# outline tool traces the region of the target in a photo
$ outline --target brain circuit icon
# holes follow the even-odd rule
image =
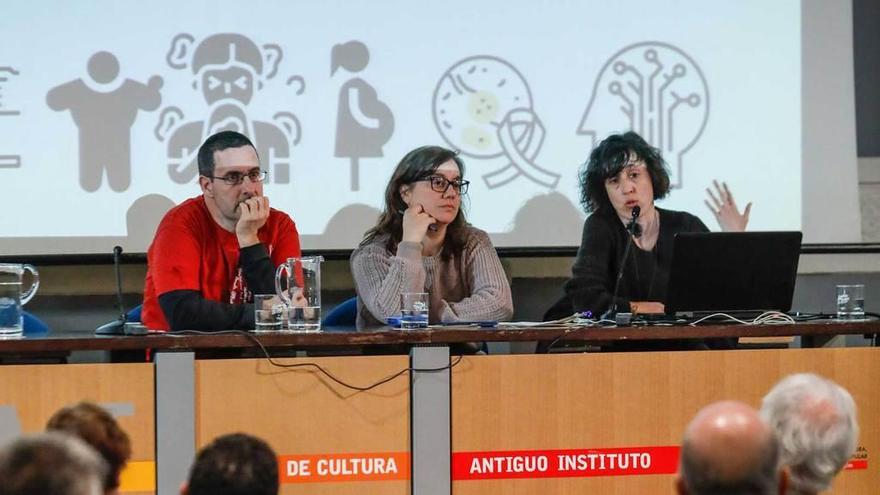
[[[709,112],[709,89],[704,75],[692,58],[679,48],[663,42],[642,42],[625,47],[612,56],[603,66],[594,84],[593,90],[577,132],[591,138],[591,149],[608,134],[629,130],[636,131],[655,147],[659,148],[669,162],[671,187],[682,187],[683,181],[682,158],[700,138],[708,120]]]

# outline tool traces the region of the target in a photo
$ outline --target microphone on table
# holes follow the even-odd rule
[[[600,316],[602,320],[614,320],[617,325],[628,325],[631,320],[631,314],[629,311],[620,313],[617,310],[617,298],[619,287],[628,258],[628,254],[633,243],[633,239],[641,236],[641,227],[636,223],[642,209],[638,206],[634,206],[631,213],[632,216],[626,227],[627,232],[629,233],[621,262],[619,268],[616,279],[615,287],[612,298],[612,303],[608,310]]]
[[[120,266],[121,262],[122,247],[117,245],[113,249],[113,258],[116,281],[116,287],[117,309],[119,312],[117,319],[99,326],[94,333],[98,335],[121,335],[124,333],[126,318],[122,293],[121,272]]]

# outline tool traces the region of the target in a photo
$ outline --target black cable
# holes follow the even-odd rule
[[[575,328],[578,328],[579,327],[570,328],[566,329],[546,346],[546,353],[549,354],[552,347],[556,344],[565,336],[569,333]]]
[[[403,375],[408,372],[437,372],[449,370],[458,365],[462,358],[461,354],[449,364],[444,366],[433,368],[421,368],[407,367],[393,374],[367,386],[359,386],[350,384],[338,378],[318,364],[311,362],[291,364],[284,364],[276,362],[271,356],[263,343],[253,334],[249,332],[238,330],[228,330],[211,332],[191,330],[183,330],[163,335],[241,335],[246,337],[255,343],[259,348],[269,364],[278,368],[287,369],[309,367],[314,368],[334,382],[344,387],[361,392],[367,391],[389,382]]]
[[[820,320],[837,320],[837,314],[816,313],[790,312],[786,314],[798,322],[802,322]],[[667,320],[633,320],[632,326],[659,326],[682,325],[688,324],[688,320],[679,318]],[[566,329],[543,348],[545,353],[549,353],[552,347],[556,345],[560,340],[574,330],[584,328],[584,326],[576,326]],[[864,334],[864,338],[868,339],[872,341],[873,346],[880,347],[880,333]],[[880,313],[866,312],[863,315],[880,319]],[[616,326],[613,324],[606,325],[597,325],[601,327],[610,326]],[[572,318],[566,318],[562,320],[570,321]]]
[[[549,354],[551,348],[559,342],[563,337],[567,335],[574,330],[580,329],[588,327],[612,327],[617,325],[613,322],[603,323],[604,320],[599,320],[599,324],[595,325],[584,325],[574,326],[567,328],[559,335],[555,338],[544,348],[545,350],[544,352]],[[589,311],[584,313],[590,313]],[[579,316],[576,313],[575,316]]]
[[[793,317],[797,321],[807,321],[824,319],[831,320],[846,321],[838,319],[836,313],[827,314],[823,313],[808,313],[792,312],[788,314]],[[870,341],[873,347],[880,347],[880,333],[865,333],[862,337]],[[880,319],[880,313],[868,312],[864,312],[864,316]]]
[[[817,320],[821,319],[834,320],[838,320],[837,313],[821,313],[789,312],[788,315],[799,321]],[[864,312],[864,316],[880,319],[880,313],[868,312]],[[846,319],[840,319],[840,321],[846,321]]]

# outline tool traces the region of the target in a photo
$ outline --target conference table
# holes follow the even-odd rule
[[[0,441],[43,429],[48,417],[65,404],[92,399],[110,409],[133,440],[133,458],[122,477],[122,493],[177,493],[197,450],[219,435],[242,431],[266,439],[278,454],[281,494],[395,494],[672,493],[683,428],[700,407],[719,399],[737,399],[756,406],[775,381],[791,373],[809,371],[831,378],[846,387],[856,399],[862,431],[858,450],[831,493],[876,493],[880,475],[869,456],[880,449],[880,348],[864,347],[739,349],[730,351],[572,352],[544,354],[456,355],[457,345],[469,342],[579,342],[589,347],[616,342],[692,338],[802,336],[802,342],[816,342],[838,335],[880,333],[880,321],[819,321],[781,325],[703,325],[697,326],[500,328],[442,327],[408,331],[385,328],[365,333],[337,327],[313,334],[228,332],[134,336],[92,336],[79,333],[55,334],[0,341],[0,360],[29,363],[0,365]],[[140,351],[141,361],[85,364],[42,364],[39,359],[75,351]]]

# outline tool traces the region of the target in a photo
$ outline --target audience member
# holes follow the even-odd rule
[[[129,438],[109,412],[95,404],[87,402],[82,402],[75,405],[63,408],[53,415],[48,422],[46,430],[65,432],[81,438],[101,455],[109,468],[103,481],[104,491],[107,495],[117,493],[120,481],[119,476],[131,456],[131,446]]]
[[[829,488],[833,479],[849,461],[856,449],[859,429],[856,416],[856,407],[853,399],[847,391],[832,381],[813,374],[803,373],[789,376],[780,381],[762,400],[761,415],[774,431],[780,443],[782,464],[788,467],[790,476],[788,495],[810,495],[819,493]]]
[[[107,473],[107,466],[95,451],[79,438],[61,432],[50,432],[22,437],[6,446],[0,453],[0,495],[99,495],[103,494],[102,481]]]
[[[277,495],[279,488],[278,469],[276,455],[269,445],[261,439],[242,433],[220,436],[199,452],[191,469],[188,482],[181,490],[181,495]]]
[[[779,445],[772,431],[753,408],[740,402],[724,401],[711,404],[700,410],[686,428],[681,449],[680,469],[677,485],[678,494],[685,495],[781,495],[785,492],[786,476],[779,463]]]

